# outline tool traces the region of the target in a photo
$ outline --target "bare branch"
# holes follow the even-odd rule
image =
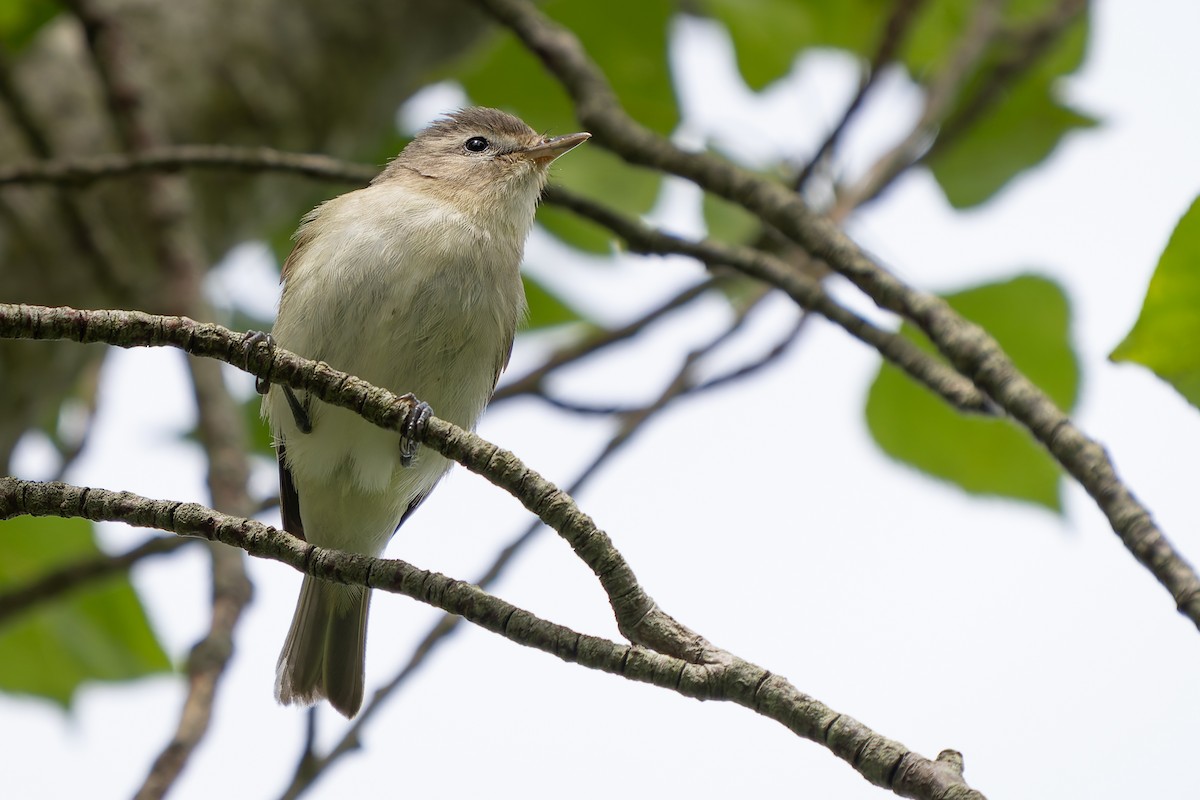
[[[638,335],[648,327],[670,313],[685,306],[721,283],[722,278],[708,278],[685,289],[631,322],[613,329],[601,331],[563,348],[553,354],[539,366],[519,378],[504,382],[496,391],[491,401],[492,405],[521,395],[541,392],[546,378],[552,373],[565,366],[579,361],[610,346]],[[560,198],[556,197],[549,202],[555,202]]]
[[[1089,0],[1061,0],[1043,17],[1015,31],[1006,31],[1005,36],[1012,53],[992,67],[979,87],[945,123],[929,150],[922,157],[921,161],[927,161],[937,153],[947,149],[1005,96],[1005,90],[1018,80],[1040,61],[1073,23],[1087,10]]]
[[[151,149],[135,154],[116,154],[62,158],[21,165],[0,167],[0,185],[49,184],[71,186],[84,186],[99,181],[157,172],[167,172],[190,168],[222,169],[237,172],[257,172],[270,171],[296,174],[322,180],[358,184],[366,183],[378,173],[377,168],[317,154],[292,153],[265,147],[244,147],[220,145],[179,145]]]
[[[734,702],[778,722],[800,736],[822,744],[872,782],[907,797],[980,799],[984,796],[966,786],[959,772],[938,761],[931,761],[804,694],[781,677],[723,651],[712,650],[713,660],[700,664],[577,632],[540,618],[487,593],[476,586],[422,570],[400,560],[375,558],[322,549],[261,523],[224,514],[197,504],[148,499],[129,493],[51,483],[40,483],[0,477],[0,520],[20,515],[82,517],[96,521],[119,521],[222,542],[326,580],[367,586],[408,596],[464,618],[512,641],[554,655],[562,660],[670,690],[691,698]]]

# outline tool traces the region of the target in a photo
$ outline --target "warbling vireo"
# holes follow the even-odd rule
[[[282,271],[283,291],[272,340],[280,346],[400,394],[413,394],[446,420],[471,430],[487,403],[510,354],[515,330],[526,309],[519,267],[549,166],[556,158],[591,137],[587,132],[545,138],[514,116],[494,109],[470,108],[445,116],[417,135],[368,187],[331,199],[305,215]],[[349,411],[275,384],[262,402],[277,445],[283,528],[318,546],[379,556],[396,530],[430,493],[451,464],[439,454],[375,426]],[[295,614],[277,665],[276,697],[283,704],[310,704],[324,698],[349,718],[360,709],[364,692],[364,659],[369,590],[305,576]]]

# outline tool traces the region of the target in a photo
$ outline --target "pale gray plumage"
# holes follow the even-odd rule
[[[589,137],[587,133],[545,138],[515,117],[493,109],[471,108],[446,116],[419,134],[368,187],[331,199],[305,216],[283,270],[284,290],[272,335],[277,345],[401,394],[410,393],[429,404],[436,415],[467,429],[473,428],[507,362],[515,330],[526,309],[519,267],[549,163]],[[319,546],[378,556],[402,520],[427,496],[451,464],[442,456],[423,447],[409,466],[401,466],[398,435],[375,427],[353,413],[296,393],[311,422],[311,432],[302,433],[281,387],[272,386],[262,404],[278,446],[285,527]],[[363,699],[365,633],[369,591],[306,577],[277,668],[276,696],[283,703],[312,703],[326,697],[343,715],[354,716]]]

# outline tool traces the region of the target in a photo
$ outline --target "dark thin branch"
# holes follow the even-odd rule
[[[1008,34],[1006,44],[1011,53],[991,68],[980,86],[943,125],[938,136],[921,160],[926,161],[950,147],[1006,96],[1006,90],[1038,64],[1072,24],[1076,22],[1088,9],[1088,0],[1061,0],[1058,4],[1042,18]]]
[[[1126,547],[1170,593],[1180,611],[1200,628],[1200,577],[1155,524],[1149,511],[1119,478],[1103,446],[1086,436],[1041,389],[1019,371],[988,332],[959,316],[943,300],[905,284],[873,260],[830,220],[814,214],[790,188],[763,179],[712,154],[686,152],[628,117],[603,75],[571,32],[546,18],[527,0],[475,0],[485,11],[514,32],[560,82],[574,103],[578,117],[593,134],[593,142],[609,149],[631,163],[656,168],[687,178],[708,191],[745,207],[847,278],[879,305],[913,321],[951,363],[1026,428],[1093,497]]]
[[[94,267],[98,285],[106,291],[115,301],[129,299],[131,295],[130,288],[120,280],[87,219],[84,209],[78,198],[69,193],[60,193],[54,201],[69,233],[80,252],[90,259]],[[4,101],[15,128],[23,137],[29,150],[45,164],[56,156],[52,144],[13,79],[8,53],[0,45],[0,98]]]
[[[831,156],[840,139],[874,87],[884,68],[894,60],[925,0],[896,0],[885,26],[876,50],[869,63],[857,90],[841,117],[797,176],[793,184],[796,191],[801,191],[819,166]]]
[[[179,145],[149,149],[139,153],[70,157],[0,168],[0,185],[50,184],[68,186],[86,186],[95,182],[131,176],[196,168],[215,169],[249,173],[269,171],[290,173],[322,180],[364,185],[380,172],[377,168],[316,154],[292,153],[265,147],[244,147],[220,145]]]
[[[43,574],[22,585],[7,589],[0,596],[0,624],[10,616],[24,611],[35,605],[46,602],[110,577],[127,573],[130,568],[144,559],[173,552],[188,544],[191,540],[174,537],[154,537],[127,551],[116,555],[101,555],[64,566]]]
[[[696,394],[705,392],[745,378],[769,366],[783,356],[798,339],[801,333],[811,319],[807,312],[801,312],[792,327],[780,341],[760,357],[722,374],[713,377],[692,387],[690,392]]]
[[[819,282],[787,262],[768,253],[745,246],[728,244],[713,240],[692,241],[660,231],[557,186],[548,191],[547,200],[604,226],[623,239],[631,252],[646,254],[681,254],[690,256],[714,268],[732,268],[781,289],[803,308],[820,314],[859,340],[872,346],[886,359],[959,410],[968,413],[995,414],[995,406],[967,379],[945,364],[940,362],[902,336],[879,328],[836,302]]]
[[[938,128],[950,112],[966,84],[1001,31],[1002,13],[1006,0],[980,0],[974,7],[974,13],[949,60],[928,85],[921,114],[911,130],[902,140],[881,156],[854,186],[845,187],[839,194],[835,219],[879,196],[895,179],[919,160],[929,148],[936,137]]]
[[[596,353],[612,345],[629,339],[641,333],[651,325],[672,312],[685,306],[722,283],[723,278],[708,278],[685,289],[631,322],[616,328],[601,331],[563,348],[553,354],[537,367],[519,378],[504,382],[496,391],[491,401],[492,405],[525,394],[540,394],[546,377],[559,369]],[[556,202],[559,198],[555,194],[548,202]]]

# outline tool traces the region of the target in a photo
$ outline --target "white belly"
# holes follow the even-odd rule
[[[278,345],[400,394],[411,393],[431,405],[434,415],[471,430],[493,392],[497,369],[505,361],[515,326],[524,309],[518,269],[520,250],[490,248],[489,236],[438,205],[423,201],[414,205],[411,197],[391,198],[386,214],[371,213],[375,226],[363,224],[364,213],[390,198],[376,187],[342,196],[320,208],[320,234],[299,249],[287,272],[284,296],[273,334]],[[274,433],[286,441],[287,459],[299,494],[306,533],[314,543],[362,552],[379,553],[410,501],[431,491],[450,464],[441,455],[422,447],[411,467],[400,467],[398,434],[382,430],[350,411],[297,395],[309,405],[312,431],[306,435],[297,429],[281,389],[274,387],[263,402]],[[398,236],[395,226],[412,233]]]

